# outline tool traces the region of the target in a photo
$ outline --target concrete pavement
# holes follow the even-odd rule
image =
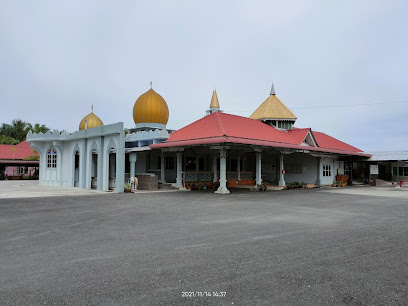
[[[294,305],[348,304],[361,305],[408,304],[408,221],[408,199],[406,191],[400,192],[398,197],[389,197],[386,193],[374,196],[364,194],[369,187],[355,194],[345,189],[295,190],[268,192],[234,191],[229,197],[206,192],[137,194],[99,194],[76,196],[0,199],[0,304],[5,305]]]

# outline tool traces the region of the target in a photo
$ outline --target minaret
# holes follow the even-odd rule
[[[220,107],[216,91],[214,88],[209,110],[206,111],[206,115],[213,114],[211,113],[218,112],[223,112],[220,108]]]

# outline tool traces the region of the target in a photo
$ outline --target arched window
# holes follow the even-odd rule
[[[49,149],[47,153],[47,167],[50,168],[56,168],[57,166],[57,151],[54,149]]]

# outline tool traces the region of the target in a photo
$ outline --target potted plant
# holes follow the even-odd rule
[[[267,183],[265,182],[261,182],[263,183],[259,186],[259,190],[262,191],[266,191],[267,189]]]
[[[125,184],[124,188],[124,192],[129,193],[131,192],[131,184],[129,183],[127,184]]]

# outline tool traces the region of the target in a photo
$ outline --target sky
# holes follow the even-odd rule
[[[166,100],[170,113],[168,128],[178,129],[204,116],[209,106],[214,87],[216,88],[221,108],[227,113],[248,117],[268,96],[273,81],[277,96],[298,116],[295,126],[323,132],[368,152],[394,150],[408,150],[408,23],[408,1],[376,0],[346,1],[273,1],[269,0],[233,1],[74,1],[0,1],[0,123],[10,123],[12,119],[19,118],[29,122],[44,124],[52,129],[76,131],[82,118],[90,112],[93,104],[95,113],[105,124],[124,122],[127,128],[134,127],[133,106],[138,97],[149,89],[152,80],[154,89]]]

